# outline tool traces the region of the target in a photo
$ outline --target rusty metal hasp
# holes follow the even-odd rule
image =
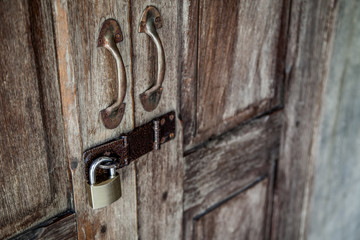
[[[85,163],[85,169],[87,181],[89,182],[89,173],[92,163],[98,159],[105,157],[110,160],[97,166],[95,174],[96,182],[106,181],[109,177],[109,170],[114,169],[118,169],[126,166],[131,162],[144,155],[154,150],[159,150],[161,145],[175,138],[176,123],[175,114],[173,111],[156,118],[149,122],[139,127],[128,133],[122,135],[116,139],[85,151],[83,155],[83,160]]]

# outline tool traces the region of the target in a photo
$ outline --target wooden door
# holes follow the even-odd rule
[[[275,169],[279,154],[282,120],[281,108],[282,104],[283,76],[282,72],[283,64],[286,19],[283,12],[287,10],[284,1],[216,1],[200,0],[191,2],[191,6],[184,11],[184,16],[188,21],[182,21],[187,32],[184,36],[184,45],[189,47],[183,52],[181,74],[182,78],[181,99],[181,113],[184,124],[184,239],[267,239],[270,233],[273,191]]]
[[[327,44],[331,31],[333,5],[325,0],[315,3],[300,1],[246,0],[128,1],[124,0],[96,1],[4,1],[0,1],[1,75],[1,142],[0,151],[2,193],[0,199],[0,238],[35,239],[298,239],[304,223],[302,212],[306,209],[307,167],[318,105],[312,105],[320,97],[323,70],[327,60]],[[88,149],[115,138],[171,110],[176,112],[177,130],[175,139],[163,145],[160,150],[149,153],[119,171],[121,177],[122,197],[110,206],[96,210],[91,209],[88,203],[82,153]],[[123,32],[123,41],[117,44],[125,65],[127,79],[126,106],[124,118],[118,127],[112,130],[106,129],[100,120],[99,111],[117,99],[117,87],[115,61],[108,51],[97,47],[97,39],[102,23],[109,18],[117,20]],[[138,26],[143,10],[149,5],[156,6],[162,15],[163,27],[157,30],[164,46],[166,67],[162,98],[158,107],[153,112],[145,112],[138,96],[151,85],[155,79],[157,58],[155,46],[146,34],[138,33]],[[302,132],[303,138],[296,138]]]

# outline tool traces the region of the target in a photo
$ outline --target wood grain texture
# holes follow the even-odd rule
[[[285,118],[284,127],[282,131],[282,141],[275,188],[272,239],[303,239],[306,226],[306,214],[308,210],[308,199],[311,192],[311,174],[314,162],[314,158],[311,153],[313,148],[314,138],[316,136],[324,81],[328,69],[329,53],[333,25],[334,1],[301,1],[293,0],[290,6],[288,40],[287,45],[284,114]]]
[[[206,140],[213,135],[217,135],[234,127],[244,121],[268,111],[280,105],[280,101],[282,85],[282,64],[284,28],[282,28],[283,1],[222,1],[204,1],[199,2],[198,18],[192,9],[184,9],[188,7],[195,7],[193,2],[183,7],[183,18],[186,22],[184,39],[185,50],[182,67],[183,74],[182,83],[182,106],[185,131],[185,143],[188,149]],[[194,39],[197,37],[198,46]],[[193,69],[196,63],[198,68]],[[193,51],[198,51],[197,56]],[[193,59],[197,57],[197,62]],[[198,34],[193,33],[197,30]]]
[[[79,235],[79,239],[137,239],[136,192],[135,165],[131,164],[120,171],[122,186],[122,198],[108,207],[97,210],[91,209],[88,203],[84,167],[81,157],[84,150],[104,142],[134,128],[130,53],[130,38],[128,1],[108,1],[104,2],[86,1],[54,1],[54,18],[57,41],[57,49],[63,111],[67,141],[68,159],[70,163],[74,189],[74,197]],[[117,98],[117,85],[115,60],[107,50],[97,48],[97,38],[103,21],[109,18],[114,18],[120,23],[124,40],[117,45],[123,58],[126,70],[127,80],[127,90],[125,99],[126,107],[125,114],[120,126],[113,130],[105,129],[99,117],[99,112]]]
[[[313,172],[313,188],[307,215],[308,219],[306,226],[307,231],[306,236],[309,240],[318,239],[358,239],[360,235],[360,201],[359,174],[360,164],[360,83],[359,79],[360,73],[360,6],[359,1],[345,1],[341,0],[335,5],[336,18],[333,47],[331,55],[331,61],[328,66],[329,72],[325,84],[321,103],[322,107],[320,123],[316,143],[316,148],[313,152],[315,162]]]
[[[212,204],[219,201],[225,196],[229,195],[243,186],[252,182],[257,178],[266,174],[273,161],[277,159],[278,155],[278,149],[280,142],[281,118],[281,114],[275,114],[270,116],[266,116],[222,135],[216,139],[209,142],[201,148],[190,154],[185,157],[184,196],[184,210],[187,210],[195,206],[205,202]]]
[[[68,240],[76,240],[77,238],[76,217],[74,213],[66,213],[59,216],[56,216],[19,235],[10,239],[13,240],[53,240],[65,239]]]
[[[178,1],[171,1],[156,0],[154,1],[130,1],[131,10],[132,54],[136,126],[143,124],[155,117],[175,109],[176,117],[179,112],[178,103],[179,96],[178,83],[178,62],[179,54]],[[183,183],[182,178],[183,174],[182,159],[182,131],[181,124],[177,122],[176,138],[170,142],[162,145],[160,150],[156,152],[152,152],[136,161],[137,196],[138,232],[139,239],[181,239],[182,231],[182,187]],[[138,33],[138,26],[143,10],[149,5],[154,5],[159,11],[162,18],[162,28],[157,30],[164,47],[165,55],[166,68],[163,86],[163,93],[158,107],[152,112],[147,112],[143,109],[138,95],[149,88],[154,81],[156,76],[157,57],[154,43],[151,40],[145,33]]]
[[[26,229],[71,207],[71,186],[67,166],[59,89],[51,12],[51,5],[46,1],[39,1],[35,2],[27,1],[0,1],[0,19],[1,23],[0,32],[1,43],[0,60],[0,124],[1,128],[0,139],[0,182],[1,186],[0,195],[0,238],[4,239]]]
[[[266,211],[266,198],[268,182],[266,178],[253,187],[223,203],[213,210],[194,220],[193,235],[192,239],[225,239],[249,239],[253,240],[260,239],[264,239]]]
[[[269,195],[265,197],[269,202],[270,211],[264,209],[264,216],[271,212],[272,186],[274,165],[279,155],[280,138],[282,118],[281,113],[274,113],[274,114],[255,120],[248,124],[237,128],[211,141],[185,157],[184,194],[184,204],[185,238],[190,239],[193,232],[192,218],[235,194],[239,191],[267,176],[269,179]],[[266,225],[270,225],[269,218]]]

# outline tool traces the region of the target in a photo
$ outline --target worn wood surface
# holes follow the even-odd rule
[[[71,207],[71,186],[68,173],[64,140],[63,123],[61,115],[61,106],[56,63],[56,57],[50,4],[46,1],[0,1],[0,37],[1,41],[0,54],[0,146],[0,239],[4,239],[66,210]]]
[[[282,27],[283,1],[208,1],[202,0],[196,5],[195,1],[182,6],[184,24],[183,44],[185,48],[182,65],[182,117],[184,122],[185,134],[184,139],[188,149],[206,140],[210,137],[221,133],[232,128],[242,122],[272,109],[280,104],[282,84],[282,63],[284,31]]]
[[[266,198],[268,182],[266,178],[259,183],[257,183],[254,187],[250,188],[218,206],[213,210],[199,217],[194,219],[193,224],[194,224],[193,231],[193,239],[225,239],[249,239],[254,240],[259,239],[264,239],[265,230],[266,206],[267,208]]]
[[[360,84],[359,78],[360,74],[360,1],[345,1],[341,0],[335,4],[336,19],[334,37],[334,44],[332,48],[331,61],[328,66],[329,73],[325,83],[321,104],[322,108],[315,150],[313,152],[314,159],[313,182],[312,194],[309,200],[309,209],[307,214],[306,235],[307,239],[334,239],[358,239],[360,235],[360,192],[359,183],[360,175],[359,171],[360,167]]]
[[[179,112],[178,105],[178,60],[179,56],[178,1],[170,1],[157,0],[155,1],[131,1],[130,7],[131,9],[132,55],[135,105],[135,118],[136,126],[143,124],[155,117],[172,110],[176,111],[177,116]],[[182,131],[181,124],[177,122],[176,138],[170,142],[162,145],[160,150],[156,152],[152,152],[136,161],[138,235],[140,239],[181,239],[182,231],[181,225],[182,221],[182,194],[183,190],[182,185],[183,168],[182,161]],[[165,75],[163,85],[163,93],[158,107],[152,112],[146,112],[143,108],[139,99],[139,95],[151,86],[154,82],[156,77],[157,55],[155,46],[151,39],[144,33],[138,33],[138,25],[143,12],[147,5],[154,5],[159,11],[162,18],[162,28],[157,30],[164,47],[166,67]]]
[[[216,139],[209,142],[201,148],[196,150],[185,157],[184,194],[184,206],[185,238],[189,239],[194,230],[192,223],[193,218],[215,205],[227,199],[248,186],[268,176],[271,182],[269,185],[270,195],[263,197],[269,200],[269,208],[271,208],[272,190],[272,177],[274,165],[279,153],[281,125],[282,120],[281,113],[275,113],[269,116],[266,116],[222,135]],[[262,214],[266,216],[268,212],[264,207]],[[237,218],[237,216],[231,216],[231,218]]]
[[[185,157],[184,196],[184,210],[187,210],[199,204],[208,202],[212,204],[221,200],[225,196],[229,195],[243,186],[249,184],[259,177],[267,174],[272,163],[278,156],[278,149],[280,142],[281,114],[274,114],[254,121],[244,126],[229,132],[206,144],[206,145]]]
[[[26,239],[37,240],[57,240],[61,239],[72,240],[76,240],[77,238],[76,217],[75,213],[67,213],[59,216],[54,216],[56,217],[50,219],[23,233],[10,239],[13,240],[22,240]]]
[[[267,238],[270,231],[269,217],[272,217],[271,238],[276,239],[290,239],[315,238],[322,233],[313,231],[315,226],[334,229],[331,224],[322,222],[324,218],[336,218],[344,216],[333,210],[334,202],[328,202],[322,215],[308,215],[310,210],[320,205],[316,200],[327,196],[342,184],[349,185],[356,176],[353,170],[357,162],[349,155],[349,166],[343,182],[330,181],[326,188],[321,188],[322,181],[315,177],[315,190],[312,186],[315,170],[328,174],[329,167],[322,169],[323,160],[331,160],[335,167],[345,163],[337,161],[347,146],[346,152],[356,151],[357,142],[342,142],[346,133],[355,139],[358,112],[348,107],[358,95],[356,78],[358,63],[355,50],[348,50],[341,77],[330,73],[329,88],[323,88],[329,69],[334,14],[339,2],[322,0],[314,2],[297,0],[289,1],[184,1],[180,2],[154,1],[68,1],[55,0],[35,2],[1,2],[0,12],[2,44],[0,54],[1,137],[0,160],[2,165],[0,179],[3,187],[0,199],[0,238],[6,238],[75,206],[79,239],[177,239],[193,237],[242,236],[257,238],[261,232]],[[94,211],[89,207],[86,192],[84,166],[81,157],[84,150],[109,140],[169,110],[175,110],[179,118],[176,139],[162,146],[161,150],[143,157],[121,171],[123,197],[112,206]],[[108,51],[96,48],[96,41],[102,22],[108,17],[119,21],[124,37],[124,41],[118,44],[126,67],[127,79],[126,111],[122,123],[114,130],[104,129],[98,112],[116,100],[117,85],[115,62]],[[147,5],[155,5],[162,15],[163,27],[158,32],[163,42],[167,64],[162,98],[157,109],[150,113],[144,111],[138,96],[152,84],[156,76],[156,48],[145,33],[138,33],[138,24],[142,13]],[[47,239],[56,236],[63,226],[72,236],[75,230],[74,214],[50,225],[39,225],[32,233]],[[336,102],[337,112],[333,118],[330,101],[321,112],[320,105],[326,101],[325,92]],[[349,222],[340,237],[349,236],[358,230]],[[317,150],[331,140],[330,152]],[[286,75],[284,101],[282,102],[282,85],[284,71]],[[334,64],[343,60],[334,48]],[[353,197],[345,197],[344,204],[348,206],[355,201]],[[275,184],[274,212],[272,212],[273,180]],[[341,79],[338,89],[331,82]],[[223,222],[224,215],[229,215],[230,223]],[[284,114],[273,111],[284,106]],[[348,8],[352,13],[358,9],[357,5]],[[357,212],[351,211],[353,219],[358,219]],[[274,180],[274,167],[277,162],[278,169]],[[187,151],[183,160],[183,141]],[[69,179],[73,182],[73,201]],[[310,195],[320,187],[319,195]],[[353,31],[349,36],[352,40],[357,33]],[[353,42],[349,40],[349,46],[357,49]],[[326,140],[331,128],[332,139]],[[283,65],[286,44],[286,66]],[[245,213],[251,217],[242,222]],[[233,225],[244,224],[233,231]],[[334,148],[335,143],[344,148]],[[184,126],[184,142],[182,136]]]
[[[86,1],[74,1],[70,2],[54,1],[53,7],[55,28],[57,37],[57,50],[63,111],[64,116],[68,155],[74,187],[74,197],[79,235],[79,239],[137,239],[136,190],[135,168],[133,163],[120,171],[122,184],[122,198],[110,206],[99,210],[90,209],[86,192],[86,182],[83,163],[81,157],[84,150],[104,142],[130,130],[134,127],[133,110],[130,51],[129,6],[127,1],[108,1],[104,2]],[[109,18],[114,18],[120,23],[124,40],[117,44],[125,64],[127,79],[127,90],[125,99],[126,107],[125,114],[120,126],[113,130],[104,129],[98,113],[113,102],[117,97],[117,85],[115,60],[107,50],[97,48],[97,38],[103,21]]]
[[[333,25],[334,1],[309,1],[293,0],[291,4],[287,48],[284,111],[285,120],[282,135],[282,141],[275,188],[272,239],[303,239],[306,225],[306,214],[308,210],[307,199],[311,191],[311,177],[309,173],[313,170],[314,159],[311,153],[313,147],[314,137],[317,133],[316,129],[318,124],[321,95],[329,56],[329,46]]]

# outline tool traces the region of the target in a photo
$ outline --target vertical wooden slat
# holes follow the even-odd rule
[[[181,45],[183,49],[181,53],[181,115],[184,122],[184,141],[186,150],[203,143],[210,138],[225,132],[250,119],[281,107],[283,84],[283,70],[284,46],[286,26],[287,1],[270,1],[258,0],[249,2],[236,0],[216,1],[201,0],[199,1],[184,1],[181,6]]]
[[[153,117],[158,116],[171,110],[176,110],[176,116],[179,112],[178,106],[179,102],[178,91],[178,68],[179,42],[178,34],[180,30],[178,28],[178,1],[168,1],[158,0],[156,1],[130,1],[131,17],[131,21],[132,56],[134,83],[135,111],[136,127],[152,119]],[[175,139],[161,146],[160,151],[152,152],[136,161],[137,177],[138,225],[139,226],[138,233],[140,239],[181,239],[182,207],[182,153],[182,129],[177,117],[177,130]],[[156,49],[151,39],[144,33],[138,33],[139,22],[142,14],[147,5],[153,5],[158,9],[162,17],[162,28],[157,30],[163,44],[165,52],[166,69],[162,96],[158,107],[152,112],[146,112],[140,103],[139,94],[149,88],[155,79],[156,75],[155,67],[157,62]]]
[[[54,1],[54,18],[56,34],[59,70],[65,127],[67,138],[68,159],[70,163],[74,187],[74,200],[77,217],[79,239],[137,239],[137,233],[135,165],[131,164],[120,171],[122,184],[122,198],[106,208],[94,210],[88,204],[84,166],[81,157],[84,150],[104,142],[132,129],[134,125],[131,88],[130,47],[128,16],[128,1],[108,1],[104,2],[86,1]],[[115,60],[107,50],[97,48],[97,39],[102,23],[106,18],[115,18],[119,23],[124,37],[123,41],[117,44],[124,61],[127,77],[126,109],[124,117],[120,126],[113,130],[105,129],[99,117],[99,112],[113,102],[117,96],[117,85]]]
[[[4,239],[22,231],[64,211],[71,208],[71,183],[66,158],[60,96],[57,72],[56,57],[51,11],[51,4],[47,1],[0,1],[0,38],[1,42],[0,53],[0,172],[0,239]]]
[[[196,85],[197,81],[197,71],[198,39],[198,10],[199,0],[195,0],[191,1],[183,1],[179,6],[179,21],[181,32],[181,39],[179,47],[183,51],[180,51],[180,64],[179,62],[180,80],[181,87],[180,89],[181,119],[183,123],[184,129],[183,131],[184,145],[188,145],[195,135],[196,123],[196,114],[197,110],[196,99],[197,89]]]

